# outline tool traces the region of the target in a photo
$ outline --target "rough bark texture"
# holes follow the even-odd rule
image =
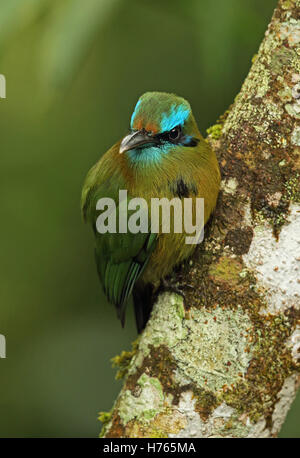
[[[205,239],[191,260],[176,273],[176,278],[185,293],[185,301],[178,295],[165,292],[158,297],[151,318],[132,355],[124,353],[118,360],[125,378],[124,385],[111,413],[105,417],[103,434],[107,437],[270,437],[278,434],[299,384],[299,360],[300,338],[299,316],[300,300],[300,193],[299,189],[300,145],[300,0],[288,0],[279,2],[257,55],[253,57],[251,70],[232,106],[209,131],[209,140],[217,153],[222,173],[222,185],[216,212],[209,226]]]

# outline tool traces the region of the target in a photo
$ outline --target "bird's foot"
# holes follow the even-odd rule
[[[172,278],[167,278],[169,279],[163,278],[161,281],[160,289],[163,291],[167,291],[172,292],[181,296],[185,302],[185,294],[183,290],[183,289],[178,282],[172,281]]]

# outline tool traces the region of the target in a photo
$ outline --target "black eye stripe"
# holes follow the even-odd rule
[[[191,137],[187,136],[183,138],[183,142],[181,143],[183,146],[190,147],[194,147],[198,145],[199,141],[199,139],[195,137]]]
[[[198,138],[183,134],[181,126],[177,126],[170,131],[169,131],[154,135],[153,137],[156,141],[156,143],[158,146],[163,144],[167,142],[176,145],[180,145],[186,147],[193,147],[197,146],[200,140]],[[170,133],[174,131],[174,130],[179,127],[180,127],[181,131],[181,136],[180,134],[176,140],[170,138]],[[137,130],[135,129],[129,128],[129,132],[133,132]],[[148,135],[152,135],[149,132]]]
[[[170,131],[155,135],[155,138],[159,141],[159,145],[166,142],[170,142],[174,144],[181,145],[187,147],[194,147],[198,145],[199,141],[199,139],[195,137],[182,135],[183,134],[182,130],[180,126],[176,126],[176,127],[180,127],[181,131],[180,134],[177,139],[173,140],[174,139],[170,138],[170,133],[174,133],[172,132],[177,128],[175,128]]]

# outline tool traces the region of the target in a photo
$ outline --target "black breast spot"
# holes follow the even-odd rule
[[[193,184],[188,185],[184,182],[182,178],[178,180],[177,180],[175,184],[174,182],[172,187],[171,185],[171,189],[174,195],[180,198],[187,198],[192,194],[196,195],[197,193],[197,189],[195,185]]]

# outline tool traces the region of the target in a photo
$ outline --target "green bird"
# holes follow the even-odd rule
[[[151,232],[151,211],[149,210],[149,230],[136,233],[121,231],[101,233],[97,230],[97,220],[99,212],[96,207],[98,200],[104,198],[113,199],[116,204],[117,220],[125,208],[118,200],[120,190],[127,190],[127,200],[138,197],[144,199],[150,210],[152,198],[179,198],[182,203],[185,198],[192,198],[194,212],[196,197],[204,198],[204,223],[206,223],[216,204],[220,183],[220,172],[215,153],[201,135],[198,128],[189,103],[184,99],[175,95],[161,92],[147,92],[140,97],[132,114],[129,134],[112,146],[88,172],[82,191],[81,207],[84,220],[92,224],[95,236],[95,252],[98,274],[108,300],[116,307],[118,316],[124,327],[126,305],[132,292],[133,297],[137,329],[140,334],[148,321],[151,310],[151,304],[149,298],[162,280],[171,272],[173,268],[191,255],[197,245],[186,243],[186,233],[163,232],[160,224],[158,233]],[[132,213],[128,212],[128,219]]]

